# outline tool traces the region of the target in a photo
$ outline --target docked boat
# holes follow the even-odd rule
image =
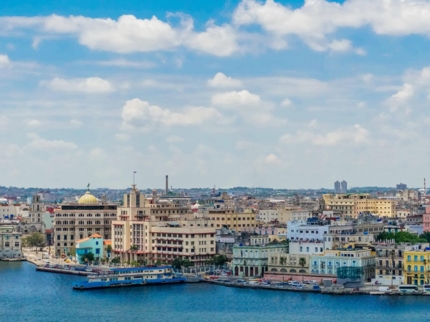
[[[82,290],[91,289],[133,286],[140,286],[158,284],[183,283],[187,281],[187,277],[176,276],[173,271],[171,266],[162,266],[160,267],[144,267],[122,268],[117,268],[94,275],[89,275],[87,281],[82,281],[73,283],[73,289]]]

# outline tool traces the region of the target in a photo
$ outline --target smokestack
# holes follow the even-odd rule
[[[166,184],[165,189],[166,189],[165,193],[167,196],[168,192],[168,175],[166,175]]]

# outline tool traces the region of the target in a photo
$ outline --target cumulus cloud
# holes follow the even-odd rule
[[[73,120],[70,120],[70,125],[73,127],[77,127],[77,128],[82,126],[83,124],[83,122],[79,120],[75,119],[71,119]]]
[[[115,139],[118,141],[128,141],[130,139],[129,135],[122,133],[118,133],[115,135]]]
[[[4,68],[11,67],[12,65],[12,63],[9,58],[8,55],[0,55],[0,68]]]
[[[135,128],[143,128],[154,125],[175,126],[198,125],[208,122],[223,122],[223,117],[216,109],[209,107],[187,107],[178,112],[173,111],[168,109],[164,109],[155,105],[151,105],[147,102],[136,98],[132,100],[127,101],[122,110],[122,115],[123,125]]]
[[[0,143],[0,157],[5,158],[10,158],[15,157],[15,156],[24,154],[24,152],[18,145],[12,144]]]
[[[39,127],[41,125],[40,121],[33,119],[34,120],[30,120],[27,122],[27,126],[32,127]]]
[[[228,77],[224,74],[220,72],[218,72],[212,79],[208,80],[208,84],[210,87],[223,88],[232,88],[241,87],[243,86],[241,81],[239,80],[233,79],[232,77]]]
[[[48,151],[51,150],[73,150],[77,149],[77,145],[74,143],[61,140],[48,140],[41,138],[36,134],[29,134],[28,137],[32,140],[28,143],[27,147],[34,150]]]
[[[396,100],[406,100],[413,96],[414,92],[414,88],[411,84],[407,83],[405,83],[400,91],[399,90],[396,94],[392,95],[392,98]]]
[[[92,93],[96,94],[99,93],[107,93],[111,92],[115,90],[114,86],[108,81],[101,78],[96,77],[92,77],[84,79],[79,78],[75,79],[65,79],[56,77],[50,81],[41,83],[50,89],[56,91],[75,92]]]
[[[271,153],[264,158],[264,163],[271,165],[275,164],[279,164],[280,162],[280,160],[276,154],[272,153]]]
[[[218,56],[229,56],[238,50],[235,30],[229,25],[218,26],[209,21],[204,31],[198,32],[194,30],[194,23],[191,17],[184,15],[179,15],[181,19],[180,26],[174,27],[154,16],[150,19],[139,19],[132,15],[123,15],[116,20],[112,19],[92,18],[80,16],[66,16],[53,15],[44,17],[4,17],[0,19],[0,24],[5,31],[30,28],[35,29],[41,34],[49,35],[54,34],[75,35],[78,39],[79,43],[93,50],[99,50],[122,53],[147,52],[162,50],[170,50],[181,46],[201,52]]]
[[[217,94],[212,97],[212,104],[222,106],[228,107],[247,106],[254,106],[259,104],[262,102],[259,96],[251,93],[246,90],[240,91],[234,91]]]
[[[412,0],[391,0],[385,1],[363,0],[346,0],[342,4],[335,2],[323,0],[319,1],[311,0],[306,0],[303,6],[295,9],[272,0],[262,2],[254,0],[243,0],[234,12],[233,20],[236,25],[249,25],[254,24],[259,25],[268,33],[273,34],[277,37],[292,35],[298,36],[313,49],[319,51],[327,50],[340,51],[354,50],[349,40],[330,40],[326,38],[342,28],[360,28],[369,26],[376,34],[401,36],[412,34],[430,35],[430,3],[426,1]],[[355,49],[356,54],[365,55],[364,49]]]
[[[280,140],[281,143],[289,144],[298,143],[306,143],[317,146],[337,146],[347,144],[355,144],[359,145],[368,142],[369,138],[369,131],[362,127],[358,123],[352,127],[339,129],[335,131],[329,132],[325,134],[317,134],[312,132],[299,130],[293,135],[288,134],[281,137]]]
[[[288,107],[292,105],[293,103],[290,99],[286,98],[281,102],[281,106]]]

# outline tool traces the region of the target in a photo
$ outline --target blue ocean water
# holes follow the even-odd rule
[[[26,262],[16,263],[8,263],[0,262],[0,321],[202,321],[206,322],[241,321],[340,321],[344,322],[353,321],[430,321],[430,297],[388,297],[356,296],[335,296],[277,291],[242,289],[206,284],[188,284],[82,291],[75,291],[71,288],[72,282],[85,277],[37,272],[32,264]]]

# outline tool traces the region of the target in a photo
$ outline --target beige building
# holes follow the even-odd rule
[[[117,205],[104,202],[99,202],[88,190],[79,200],[77,203],[65,204],[61,205],[61,208],[54,211],[53,232],[53,240],[54,250],[56,255],[67,254],[70,248],[75,246],[75,241],[90,236],[95,233],[100,235],[105,239],[111,239],[111,229],[112,221],[116,219],[117,213]]]
[[[391,200],[373,198],[368,194],[338,194],[334,195],[330,194],[324,194],[323,197],[325,210],[333,210],[342,212],[344,216],[349,216],[356,219],[360,213],[371,213],[383,217],[391,218],[396,216],[395,202]]]
[[[290,254],[274,253],[269,256],[268,267],[268,273],[309,273],[310,254]],[[304,265],[303,268],[300,264],[300,258],[304,259]]]
[[[11,225],[0,225],[0,259],[5,258],[18,258],[22,257],[22,234],[15,231],[15,227]]]
[[[225,226],[238,232],[245,231],[253,231],[257,224],[257,218],[258,214],[250,209],[245,209],[243,213],[239,213],[232,210],[225,209],[217,210],[209,210],[207,215],[209,219],[213,221],[215,228],[221,228]]]
[[[154,191],[152,198],[147,198],[137,190],[134,184],[130,192],[124,195],[124,205],[118,209],[117,219],[112,222],[112,239],[113,257],[117,257],[123,262],[137,261],[151,264],[159,262],[166,263],[172,262],[175,258],[187,259],[193,262],[197,266],[203,265],[216,254],[215,237],[216,230],[215,223],[207,217],[188,212],[188,208],[165,200],[160,200]]]

